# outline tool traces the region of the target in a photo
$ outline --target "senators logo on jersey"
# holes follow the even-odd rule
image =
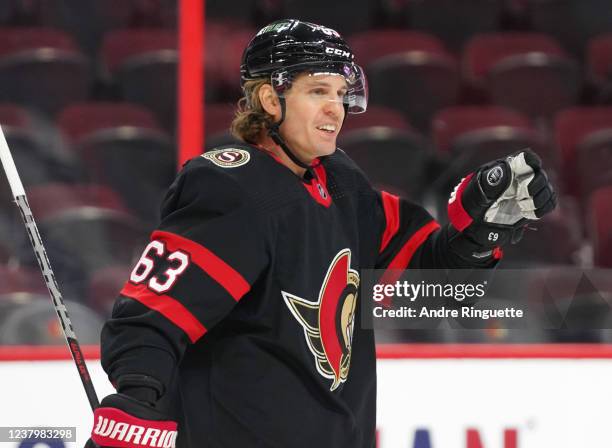
[[[249,162],[250,158],[249,152],[239,148],[224,148],[224,149],[208,151],[200,156],[209,160],[219,167],[226,168],[232,168],[242,166]]]
[[[323,377],[333,380],[330,390],[334,390],[347,379],[349,370],[359,281],[359,275],[357,271],[350,269],[351,255],[350,249],[343,249],[334,258],[328,270],[321,287],[317,301],[310,301],[283,291],[282,295],[289,309],[293,315],[302,326],[307,344],[314,357],[317,370]]]

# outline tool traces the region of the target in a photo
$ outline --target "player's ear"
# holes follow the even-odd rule
[[[280,120],[281,114],[281,110],[279,98],[273,88],[270,84],[263,84],[260,88],[258,92],[259,100],[261,104],[263,109],[269,114],[273,116],[276,121]]]

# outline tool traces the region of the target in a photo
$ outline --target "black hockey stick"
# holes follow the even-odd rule
[[[37,259],[59,320],[65,337],[75,363],[92,410],[99,406],[99,402],[79,344],[53,272],[45,249],[26,197],[25,191],[19,176],[3,132],[0,126],[0,159],[8,180],[14,199],[22,217],[28,235]]]

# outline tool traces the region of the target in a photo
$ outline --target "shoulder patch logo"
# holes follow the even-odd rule
[[[209,160],[216,165],[223,168],[235,168],[244,165],[250,161],[250,154],[246,150],[235,148],[226,148],[224,149],[209,151],[200,156]]]

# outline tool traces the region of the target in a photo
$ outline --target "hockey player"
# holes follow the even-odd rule
[[[125,285],[102,334],[102,365],[119,392],[105,398],[95,412],[91,446],[129,447],[179,447],[374,448],[375,441],[376,370],[373,332],[360,327],[359,269],[494,267],[502,256],[502,249],[528,220],[535,220],[555,208],[555,195],[535,153],[525,151],[481,167],[461,181],[449,200],[450,225],[440,226],[422,207],[371,187],[363,173],[335,143],[346,115],[367,110],[367,79],[344,40],[332,29],[294,19],[275,22],[258,32],[244,52],[241,70],[244,95],[231,129],[244,142],[211,150],[187,163],[171,187],[163,203],[161,223]]]

